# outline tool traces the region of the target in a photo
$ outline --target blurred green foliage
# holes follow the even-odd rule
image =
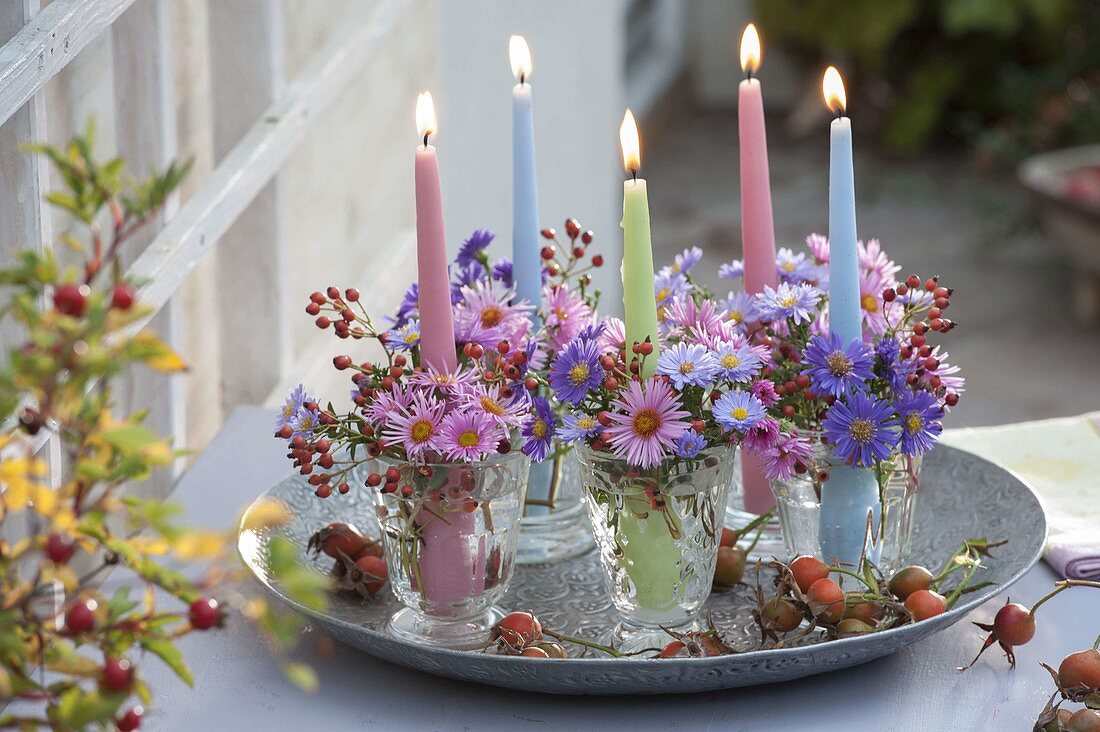
[[[767,36],[812,69],[835,62],[850,82],[850,92],[881,108],[881,139],[886,148],[897,153],[914,153],[942,134],[968,141],[983,162],[1011,162],[1034,150],[1100,141],[1100,1],[1080,0],[756,0],[758,16]]]

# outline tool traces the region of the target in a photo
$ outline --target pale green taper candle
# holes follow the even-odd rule
[[[620,129],[624,166],[632,178],[624,182],[624,198],[622,226],[624,233],[622,272],[627,359],[632,357],[631,348],[635,342],[642,343],[648,338],[653,346],[653,352],[645,358],[643,377],[652,377],[658,357],[658,327],[656,303],[654,292],[654,275],[649,212],[646,181],[636,176],[640,163],[640,148],[638,130],[632,113],[628,108]]]

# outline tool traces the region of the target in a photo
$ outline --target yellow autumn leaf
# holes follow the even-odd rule
[[[167,553],[169,549],[169,543],[163,537],[140,535],[128,540],[128,543],[136,550],[143,553],[153,555],[162,555]]]
[[[71,593],[75,591],[79,585],[79,578],[72,568],[68,564],[58,565],[49,563],[42,567],[41,581],[42,585],[56,580],[61,583],[67,593]]]
[[[181,558],[187,560],[207,559],[215,557],[221,554],[226,544],[226,540],[223,535],[197,532],[189,532],[182,535],[173,542],[173,551]]]
[[[140,452],[141,456],[152,465],[166,465],[171,463],[175,459],[175,454],[168,441],[154,443],[144,448]]]
[[[181,358],[171,347],[166,344],[154,333],[150,331],[142,331],[132,339],[131,344],[138,358],[151,368],[162,373],[171,373],[185,371],[187,367]]]
[[[271,498],[265,498],[253,504],[246,512],[242,518],[241,525],[241,530],[255,530],[286,525],[290,520],[291,516],[289,509],[283,501]]]

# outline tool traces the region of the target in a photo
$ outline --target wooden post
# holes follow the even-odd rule
[[[140,177],[163,167],[175,157],[177,148],[174,96],[173,92],[170,0],[138,0],[115,23],[112,29],[114,80],[116,96],[116,133],[118,150],[135,176]],[[185,436],[185,409],[181,377],[154,373],[143,367],[134,367],[126,375],[118,391],[118,397],[126,413],[142,408],[149,408],[148,425],[158,433],[175,436],[177,445]],[[176,211],[178,203],[174,195],[161,214],[127,244],[123,254],[124,263],[129,263],[139,256]],[[150,325],[173,348],[179,348],[179,313],[174,300],[168,300]],[[166,496],[181,467],[178,463],[173,469],[156,474],[143,490],[154,496]]]
[[[287,369],[290,361],[289,300],[286,284],[286,247],[284,225],[284,188],[280,175],[275,175],[219,242],[218,290],[223,294],[221,345],[222,402],[226,415],[237,405],[262,402]],[[280,96],[284,87],[284,70],[282,3],[271,0],[220,0],[209,5],[215,160],[220,161]]]

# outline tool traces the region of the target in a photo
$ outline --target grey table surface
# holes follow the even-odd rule
[[[296,657],[314,664],[322,683],[317,695],[303,694],[284,680],[258,636],[240,620],[219,632],[194,634],[181,643],[196,676],[195,689],[188,689],[153,658],[143,663],[142,672],[156,691],[156,712],[148,716],[142,729],[165,730],[312,730],[399,729],[403,730],[630,729],[713,730],[811,729],[821,732],[836,730],[1029,730],[1053,688],[1039,660],[1056,665],[1065,654],[1090,646],[1100,628],[1100,593],[1085,589],[1067,592],[1043,608],[1035,640],[1018,650],[1018,669],[1010,672],[998,649],[991,649],[972,670],[960,674],[955,668],[968,662],[981,644],[980,632],[966,621],[884,659],[855,668],[781,684],[686,696],[615,697],[563,697],[504,690],[444,679],[394,666],[339,644],[323,654],[313,633],[306,633]],[[174,492],[192,525],[224,529],[254,497],[288,473],[284,450],[270,435],[274,413],[260,408],[241,408],[232,415],[218,436],[187,472]],[[1029,604],[1047,591],[1058,577],[1041,561],[1008,594]],[[999,596],[969,615],[968,621],[989,622],[1005,598]]]

